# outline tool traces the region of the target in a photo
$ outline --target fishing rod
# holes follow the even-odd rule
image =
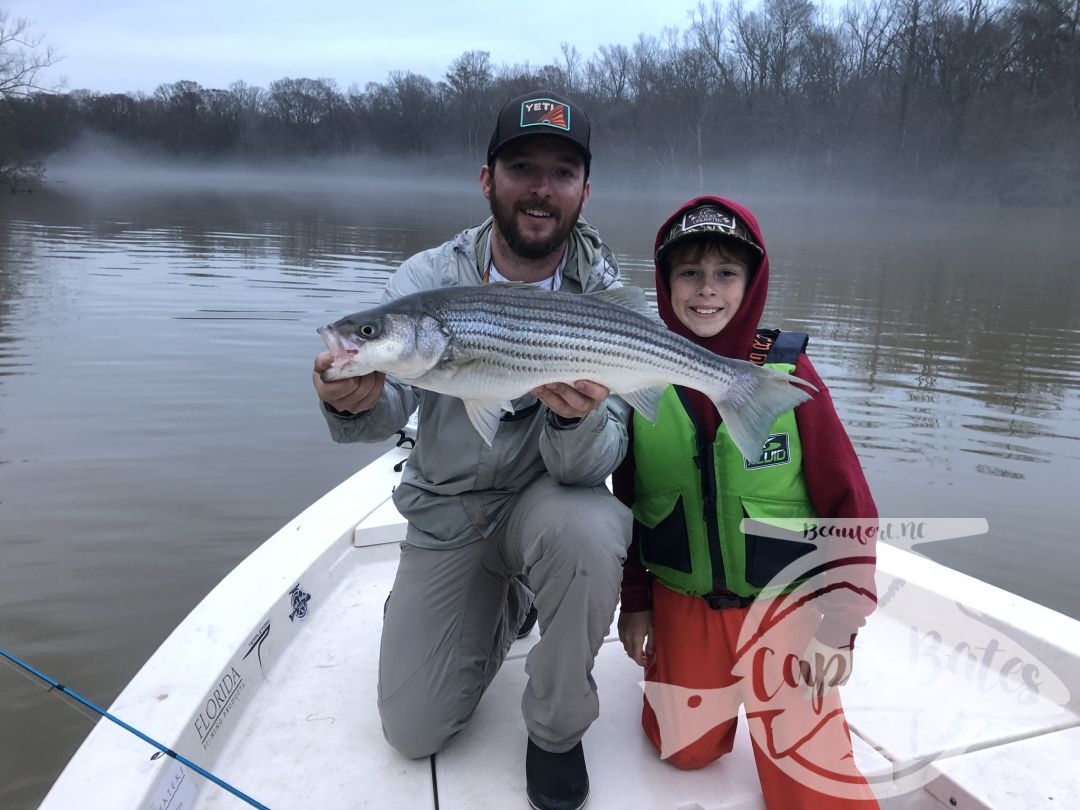
[[[0,656],[30,675],[49,685],[49,692],[56,690],[104,718],[109,720],[159,750],[154,759],[163,754],[168,756],[259,810],[269,810],[269,808],[188,759],[165,746],[74,692],[15,656],[0,648]]]

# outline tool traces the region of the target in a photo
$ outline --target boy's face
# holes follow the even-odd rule
[[[696,335],[703,338],[715,336],[731,321],[740,306],[749,283],[750,273],[747,264],[711,247],[704,251],[674,250],[670,258],[669,274],[671,306],[679,321]]]

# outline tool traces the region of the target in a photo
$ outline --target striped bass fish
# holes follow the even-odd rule
[[[669,383],[699,390],[713,401],[739,451],[751,462],[758,460],[775,418],[811,396],[791,383],[813,388],[799,378],[717,355],[668,330],[662,322],[643,313],[649,309],[642,289],[626,286],[587,294],[550,292],[519,282],[470,287],[451,287],[412,294],[348,316],[318,330],[332,356],[332,366],[321,375],[325,383],[380,371],[417,387],[463,399],[471,423],[490,446],[503,412],[513,412],[512,401],[547,383],[587,380],[602,384],[655,424],[661,394]]]

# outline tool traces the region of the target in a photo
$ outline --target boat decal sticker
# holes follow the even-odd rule
[[[255,651],[261,670],[263,666],[262,651],[263,644],[269,636],[271,623],[267,619],[251,640],[247,650],[240,660],[246,660]]]
[[[245,688],[245,684],[242,676],[235,666],[223,674],[218,684],[207,696],[194,721],[194,728],[204,749],[208,747],[218,732],[224,720],[236,707]]]
[[[292,612],[289,615],[290,621],[298,620],[302,621],[306,616],[308,612],[308,604],[311,598],[311,595],[301,590],[299,582],[290,592]]]
[[[189,775],[182,764],[172,759],[167,759],[167,764],[163,769],[162,775],[151,792],[146,806],[147,810],[189,810],[193,807],[196,796],[196,790],[195,781]]]

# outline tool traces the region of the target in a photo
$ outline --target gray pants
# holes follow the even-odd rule
[[[599,703],[591,673],[596,655],[613,619],[631,527],[630,512],[603,487],[563,487],[544,475],[525,490],[504,521],[488,539],[458,548],[437,551],[403,543],[395,582],[386,609],[380,650],[378,704],[386,739],[404,755],[418,759],[440,750],[471,718],[485,689],[495,676],[532,602],[536,606],[541,637],[527,657],[525,668],[529,678],[522,700],[522,710],[529,736],[546,751],[563,752],[572,748],[599,714]],[[526,573],[532,593],[512,577]]]

